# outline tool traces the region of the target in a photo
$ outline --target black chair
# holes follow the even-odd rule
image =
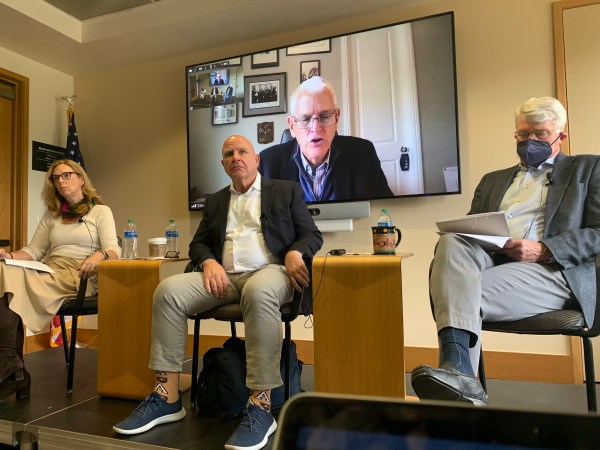
[[[195,315],[189,316],[190,319],[194,320],[194,335],[193,340],[192,365],[191,406],[196,407],[199,354],[200,321],[204,319],[211,319],[230,322],[232,337],[236,337],[236,322],[243,322],[243,317],[240,303],[229,304]],[[287,401],[290,397],[291,374],[290,365],[291,343],[291,322],[296,319],[302,308],[302,313],[306,315],[310,314],[312,305],[309,300],[311,297],[306,291],[310,292],[311,287],[310,285],[300,293],[294,290],[293,301],[281,306],[281,319],[284,324],[285,333],[284,336],[283,354],[285,365],[284,380],[284,397]],[[186,267],[185,272],[190,272],[195,270],[191,262],[189,262]],[[312,261],[306,261],[305,259],[310,274]]]
[[[294,139],[294,137],[292,137],[291,132],[288,128],[285,128],[282,134],[280,143],[282,144],[290,141]]]
[[[585,323],[583,313],[578,310],[565,310],[549,312],[510,322],[483,322],[482,329],[486,331],[539,335],[556,335],[579,336],[582,340],[587,396],[588,411],[597,412],[597,405],[593,353],[591,338],[600,335],[600,253],[596,258],[596,279],[597,297],[595,314],[592,326],[588,327]],[[479,364],[479,378],[484,389],[487,393],[482,349]]]
[[[85,297],[87,287],[88,279],[81,279],[77,297],[65,300],[59,309],[56,314],[60,318],[62,340],[66,364],[68,365],[67,386],[67,393],[71,393],[73,389],[73,382],[77,334],[78,318],[82,316],[98,314],[98,297],[97,292],[94,296]],[[73,316],[71,328],[70,338],[68,338],[65,320],[65,316]],[[122,241],[120,236],[117,236],[118,245],[122,248]]]
[[[73,380],[76,350],[78,317],[88,315],[94,315],[98,314],[98,298],[97,294],[87,297],[85,296],[88,279],[81,279],[77,297],[66,300],[61,306],[56,314],[60,318],[61,332],[66,363],[68,365],[67,386],[67,392],[71,393],[73,389]],[[70,339],[67,335],[67,330],[65,322],[65,316],[73,316],[71,328]]]

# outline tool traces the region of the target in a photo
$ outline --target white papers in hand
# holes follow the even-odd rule
[[[436,221],[439,230],[438,234],[453,233],[477,240],[483,248],[492,250],[502,248],[510,238],[510,233],[504,212],[499,212],[494,212],[470,215]]]
[[[45,272],[51,273],[55,273],[53,269],[41,262],[37,261],[17,260],[9,259],[5,259],[6,264],[16,266],[32,269]]]

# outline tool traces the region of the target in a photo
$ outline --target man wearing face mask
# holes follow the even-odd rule
[[[484,250],[476,242],[454,234],[443,234],[437,244],[430,272],[430,294],[439,340],[439,367],[419,366],[412,371],[411,381],[416,394],[422,399],[461,401],[480,405],[487,404],[487,396],[475,375],[480,351],[481,321],[515,320],[555,310],[581,308],[588,326],[592,325],[596,295],[594,257],[600,250],[600,157],[589,155],[568,156],[560,152],[560,145],[565,139],[566,111],[559,101],[550,97],[528,99],[515,112],[516,148],[520,163],[516,166],[490,173],[483,177],[476,189],[469,214],[499,211],[505,212],[512,237],[502,249],[491,253]]]

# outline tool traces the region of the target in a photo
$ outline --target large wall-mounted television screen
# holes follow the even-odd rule
[[[277,49],[266,49],[256,53],[194,64],[186,67],[186,90],[188,149],[189,210],[203,210],[205,197],[228,185],[230,181],[221,166],[221,149],[224,139],[233,134],[239,134],[251,139],[258,154],[289,139],[288,124],[290,96],[302,81],[316,75],[325,78],[334,88],[340,113],[337,125],[337,135],[331,146],[343,152],[344,136],[358,137],[371,142],[389,190],[366,194],[368,189],[345,190],[345,194],[318,200],[306,195],[307,203],[325,208],[329,205],[377,199],[454,194],[460,193],[460,177],[454,32],[454,17],[452,11],[409,21],[293,45]],[[345,183],[360,179],[362,167],[353,167],[340,178]],[[330,169],[336,172],[335,158]]]

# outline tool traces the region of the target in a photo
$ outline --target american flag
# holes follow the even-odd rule
[[[66,146],[67,157],[81,165],[85,170],[85,166],[82,154],[80,150],[79,142],[75,124],[75,120],[74,111],[71,109],[69,109],[68,114],[69,121],[68,128],[68,132]]]

